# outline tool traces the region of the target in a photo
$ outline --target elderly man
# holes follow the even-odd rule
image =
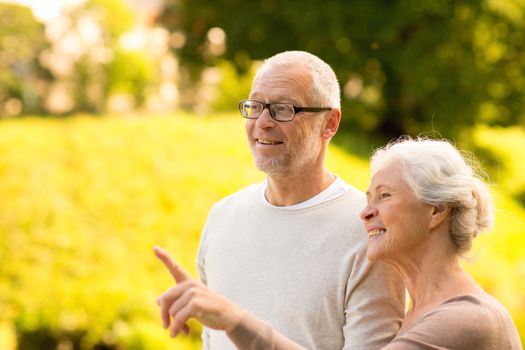
[[[370,266],[366,257],[367,235],[357,214],[367,204],[364,195],[328,170],[324,163],[329,141],[336,134],[341,118],[339,85],[332,69],[318,57],[302,51],[291,51],[278,54],[266,60],[255,75],[249,99],[239,102],[240,113],[246,118],[247,139],[257,167],[267,175],[266,182],[249,186],[223,199],[212,208],[202,234],[197,260],[200,277],[204,285],[269,323],[282,334],[309,349],[377,349],[388,343],[395,335],[401,323],[404,309],[404,289],[396,272],[379,263]],[[235,348],[225,333],[205,327],[203,331],[204,349],[218,350]],[[170,305],[168,296],[159,302],[166,316]]]

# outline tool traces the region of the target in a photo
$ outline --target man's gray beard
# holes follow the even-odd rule
[[[256,157],[254,159],[256,167],[261,171],[265,173],[269,176],[273,176],[277,177],[286,176],[290,175],[293,171],[289,164],[291,163],[289,155],[286,155],[285,159],[282,159],[260,160]]]
[[[302,145],[301,144],[301,149],[305,152],[300,155],[296,155],[296,159],[293,159],[293,155],[289,153],[282,155],[279,159],[261,160],[256,157],[254,159],[256,167],[261,171],[272,177],[280,177],[289,176],[295,174],[307,165],[313,164],[316,161],[318,154],[313,151],[320,146],[321,145],[315,145],[313,140]]]
[[[272,159],[265,161],[257,159],[256,155],[252,153],[254,157],[254,161],[257,168],[269,176],[281,177],[293,175],[306,166],[314,163],[319,155],[320,143],[322,142],[318,139],[312,139],[313,135],[317,135],[321,133],[322,121],[319,121],[314,127],[310,136],[310,139],[303,139],[303,141],[299,148],[302,153],[293,155],[292,153],[287,152],[277,159]]]

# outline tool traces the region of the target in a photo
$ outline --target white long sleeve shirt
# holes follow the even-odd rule
[[[197,261],[198,269],[202,282],[212,289],[269,323],[282,334],[308,349],[378,349],[385,345],[393,338],[400,326],[404,309],[404,289],[400,278],[393,269],[378,263],[370,265],[366,257],[367,236],[357,213],[365,206],[365,199],[362,193],[351,187],[341,194],[306,207],[291,209],[271,206],[261,198],[260,185],[252,185],[218,202],[212,209],[202,234]],[[205,328],[203,332],[203,345],[205,349],[219,350],[235,348],[225,334]]]

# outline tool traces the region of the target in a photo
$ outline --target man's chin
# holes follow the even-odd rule
[[[269,159],[257,159],[256,157],[255,162],[256,168],[265,173],[269,176],[285,176],[290,173],[290,167],[279,160],[273,159],[267,160]]]

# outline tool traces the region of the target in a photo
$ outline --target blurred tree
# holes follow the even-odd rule
[[[28,7],[14,4],[0,3],[0,21],[1,25],[0,34],[0,115],[16,115],[22,113],[33,113],[41,111],[39,107],[42,93],[41,87],[50,77],[49,73],[45,71],[39,63],[38,56],[48,43],[46,39],[43,24],[37,21]]]
[[[132,11],[128,4],[122,0],[88,0],[83,10],[90,14],[102,31],[102,45],[111,53],[109,59],[98,67],[102,70],[101,78],[98,84],[103,91],[103,95],[101,99],[105,102],[111,94],[125,94],[130,96],[133,107],[139,106],[144,102],[146,89],[152,77],[153,68],[147,58],[147,53],[134,50],[125,50],[120,43],[123,34],[127,33],[133,28],[134,20]],[[92,62],[96,60],[91,59]]]
[[[64,46],[64,42],[77,42],[78,51],[72,50],[70,55],[73,61],[73,70],[66,75],[64,80],[68,81],[74,88],[74,99],[75,103],[74,110],[78,110],[99,113],[105,109],[105,103],[109,92],[108,87],[118,85],[118,81],[122,78],[119,74],[119,70],[112,67],[115,57],[115,51],[119,49],[119,39],[121,35],[132,28],[133,18],[131,11],[121,0],[111,0],[107,1],[95,0],[87,0],[84,5],[71,8],[66,14],[67,21],[63,27],[62,34],[56,42],[58,50],[57,55],[64,57],[64,53],[59,50]]]
[[[61,114],[81,111],[101,114],[106,108],[107,104],[111,104],[112,97],[116,97],[120,109],[126,110],[141,106],[145,100],[147,91],[155,77],[155,70],[147,52],[122,46],[122,38],[134,28],[135,20],[131,8],[122,0],[89,0],[79,6],[69,7],[61,18],[53,23],[47,25],[52,38],[52,48],[46,52],[44,60],[56,77],[57,81],[56,106],[47,106],[54,114]]]
[[[173,47],[192,81],[198,80],[203,67],[214,65],[218,58],[232,61],[240,72],[247,71],[253,59],[259,60],[281,51],[299,49],[317,54],[334,67],[343,88],[344,123],[390,136],[406,133],[435,130],[447,136],[457,136],[462,129],[478,122],[494,125],[508,125],[525,122],[525,4],[520,0],[436,1],[429,0],[363,1],[329,0],[321,4],[314,0],[289,1],[265,0],[256,3],[231,0],[170,0],[158,20],[172,32]],[[225,48],[217,51],[218,27],[225,32]]]
[[[106,72],[108,79],[106,86],[106,90],[108,94],[113,93],[120,93],[127,94],[132,97],[135,106],[139,106],[143,104],[145,99],[146,88],[154,75],[154,65],[143,52],[137,50],[133,51],[119,49],[115,50],[113,61],[107,67]]]

